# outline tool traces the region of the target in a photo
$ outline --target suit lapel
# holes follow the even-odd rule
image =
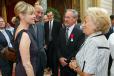
[[[5,37],[1,31],[0,32],[1,40],[7,42],[7,41]],[[7,43],[7,44],[8,44],[9,43]]]
[[[63,45],[66,45],[66,38],[65,34],[66,32],[66,28],[61,28],[64,30],[59,34],[61,34],[61,38]]]
[[[7,34],[11,41],[12,41],[13,37],[12,33],[8,30],[5,30]]]
[[[31,33],[31,35],[32,35],[35,40],[36,38],[35,31],[33,27],[35,25],[31,25],[29,29]]]

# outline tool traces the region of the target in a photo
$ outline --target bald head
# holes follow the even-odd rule
[[[43,7],[40,5],[35,5],[34,8],[37,9],[42,10],[43,12]]]
[[[40,5],[35,5],[34,7],[35,9],[36,21],[38,21],[42,20],[43,14],[44,14],[43,7]]]

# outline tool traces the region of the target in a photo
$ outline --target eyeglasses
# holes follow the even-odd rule
[[[43,14],[44,12],[37,11],[38,15],[39,13]]]
[[[70,16],[72,17],[68,16],[64,16],[64,18],[68,19],[73,18],[75,17]]]

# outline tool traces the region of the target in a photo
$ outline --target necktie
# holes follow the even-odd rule
[[[66,34],[65,32],[66,38],[66,43],[67,43],[69,38],[68,35],[69,28],[67,26],[66,30]]]

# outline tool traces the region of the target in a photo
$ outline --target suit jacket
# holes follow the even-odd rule
[[[57,43],[54,41],[56,41],[59,34],[60,29],[62,26],[62,24],[61,23],[54,20],[53,23],[52,31],[51,35],[52,37],[52,41],[50,42]],[[45,44],[48,45],[49,43],[49,21],[44,24],[45,34]]]
[[[6,39],[2,32],[0,30],[0,49],[4,48],[4,47],[8,46],[7,40]],[[5,30],[9,38],[12,45],[13,45],[12,39],[13,41],[13,36],[11,32],[12,31],[6,30]]]
[[[11,76],[12,72],[12,70],[13,62],[11,62],[2,57],[0,57],[0,65],[3,75]],[[0,30],[0,53],[1,51],[4,47],[8,46],[7,40],[6,39],[2,32]],[[9,34],[7,35],[11,37],[8,38],[12,39],[13,38],[12,35],[10,33],[12,32],[8,33],[9,32],[8,29],[6,33]],[[11,35],[11,36],[10,36],[10,35]]]
[[[58,51],[58,58],[64,57],[68,59],[69,61],[72,57],[76,57],[75,56],[79,50],[80,46],[81,46],[85,39],[85,36],[83,32],[82,34],[82,30],[78,27],[80,26],[75,25],[75,26],[72,31],[69,38],[67,44],[66,41],[66,35],[65,37],[66,28],[62,28],[60,32],[60,34],[58,40],[57,53]]]
[[[39,22],[39,23],[34,24],[36,25],[31,25],[29,30],[36,42],[38,47],[38,51],[40,52],[39,56],[40,55],[38,59],[38,61],[39,61],[41,65],[38,66],[40,67],[45,67],[46,63],[47,60],[46,55],[44,48],[44,24]],[[34,26],[34,27],[33,28],[33,26]],[[42,69],[43,68],[41,68],[41,69]]]
[[[5,37],[2,33],[1,31],[0,33],[0,50],[1,50],[8,45],[7,41]]]
[[[44,24],[42,23],[38,23],[36,24],[37,28],[36,26],[37,30],[37,43],[39,47],[39,49],[44,47],[45,40],[44,33]]]

